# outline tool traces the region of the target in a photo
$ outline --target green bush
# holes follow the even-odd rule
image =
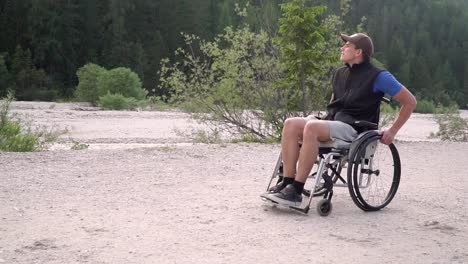
[[[435,113],[436,109],[436,105],[431,101],[429,101],[424,99],[422,100],[418,100],[418,102],[414,111],[414,112],[419,113]]]
[[[26,152],[35,151],[39,149],[39,143],[38,145],[39,137],[31,133],[22,133],[21,123],[13,121],[6,120],[8,121],[0,123],[0,150],[6,151],[21,152]]]
[[[98,81],[99,96],[104,96],[108,93],[113,94],[119,94],[125,97],[132,97],[137,100],[141,100],[145,98],[147,93],[142,87],[142,84],[137,74],[127,68],[120,67],[105,72],[99,76]]]
[[[99,97],[99,106],[105,109],[112,110],[116,110],[133,109],[138,107],[144,103],[143,101],[139,101],[132,97],[126,97],[121,94],[115,94],[107,93],[106,95]]]
[[[391,104],[387,103],[381,103],[380,109],[380,113],[390,114],[394,114],[396,112],[400,110],[393,108]]]
[[[44,127],[40,127],[32,128],[31,124],[27,122],[25,123],[15,120],[10,120],[9,115],[9,108],[10,104],[13,100],[13,95],[10,93],[4,100],[0,101],[0,151],[25,152],[36,151],[45,149],[49,143],[56,141],[60,134],[66,133],[66,130],[62,131],[57,131],[56,129]]]
[[[434,115],[434,117],[439,126],[439,130],[436,134],[431,134],[432,137],[437,137],[444,141],[467,142],[468,140],[468,120],[461,117],[458,111],[454,111],[448,108],[445,112]]]
[[[10,103],[13,99],[12,94],[8,94],[7,98],[1,102],[0,111],[0,150],[5,151],[12,151],[19,152],[34,151],[38,149],[38,136],[28,132],[24,133],[22,132],[22,128],[20,123],[16,121],[11,121],[8,116]]]
[[[168,110],[170,107],[168,103],[164,101],[164,99],[163,97],[155,96],[149,96],[147,99],[147,105],[151,110],[164,111]]]
[[[227,132],[249,136],[253,138],[279,138],[285,118],[300,114],[306,116],[314,110],[321,109],[327,104],[324,95],[328,93],[330,67],[339,61],[336,49],[340,44],[337,36],[340,23],[337,16],[324,16],[325,7],[307,7],[300,1],[289,1],[280,7],[284,13],[280,22],[279,35],[274,39],[264,31],[252,31],[248,23],[237,27],[229,26],[212,41],[205,41],[194,35],[184,35],[186,49],[176,49],[175,56],[178,60],[172,62],[168,59],[163,59],[160,71],[159,89],[170,93],[170,102],[199,113],[195,118],[207,125],[223,126]],[[239,11],[242,18],[244,13]]]
[[[99,97],[98,80],[100,76],[107,72],[104,68],[98,65],[91,63],[89,63],[78,69],[77,74],[79,83],[76,89],[75,95],[78,100],[92,103],[93,105],[97,104]]]
[[[82,67],[76,72],[79,79],[79,83],[76,90],[75,95],[78,100],[89,102],[94,105],[98,105],[106,109],[110,109],[114,110],[134,108],[140,105],[142,100],[146,97],[147,93],[142,87],[142,83],[137,74],[131,71],[130,69],[122,67],[116,68],[108,71],[99,65],[89,63]]]
[[[379,127],[384,127],[388,125],[394,120],[395,120],[396,116],[399,111],[399,107],[393,108],[391,104],[386,103],[382,103],[380,107],[380,114]]]

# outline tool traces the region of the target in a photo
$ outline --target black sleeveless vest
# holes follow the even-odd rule
[[[335,71],[332,82],[333,88],[333,100],[327,107],[328,112],[327,119],[332,120],[336,120],[344,122],[353,126],[355,121],[362,120],[378,124],[379,120],[380,105],[384,92],[379,92],[375,93],[373,90],[373,85],[377,76],[382,70],[377,68],[367,61],[360,64],[356,64],[351,67],[347,65],[339,68]]]

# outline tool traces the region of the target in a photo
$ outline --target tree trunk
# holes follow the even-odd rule
[[[460,107],[463,108],[468,109],[468,41],[465,41],[463,44],[465,57],[464,70],[463,91],[465,98],[464,102],[466,104]]]
[[[299,76],[300,86],[302,93],[302,108],[303,116],[305,117],[307,114],[308,100],[306,84],[305,79],[305,72],[303,63],[300,68]]]

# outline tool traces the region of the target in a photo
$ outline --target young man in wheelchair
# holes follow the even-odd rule
[[[320,142],[325,142],[336,139],[351,141],[358,135],[360,128],[355,126],[354,121],[360,120],[378,124],[380,102],[384,94],[388,94],[400,103],[401,107],[397,118],[389,128],[381,131],[382,136],[381,142],[388,145],[392,143],[397,133],[404,124],[408,120],[416,105],[416,99],[409,90],[401,84],[387,71],[379,69],[370,63],[370,59],[374,51],[373,43],[370,37],[361,33],[350,35],[340,34],[344,44],[341,48],[341,54],[340,59],[345,65],[337,69],[334,73],[332,82],[333,92],[330,103],[327,107],[328,113],[325,119],[321,120],[311,117],[297,117],[289,118],[285,121],[282,133],[281,152],[283,163],[283,180],[276,185],[270,188],[267,192],[268,199],[286,206],[298,206],[302,201],[302,194],[306,180],[317,158]]]

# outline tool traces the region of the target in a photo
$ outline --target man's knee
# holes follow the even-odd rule
[[[284,127],[285,129],[294,130],[302,130],[305,124],[305,120],[303,118],[297,117],[293,117],[291,118],[287,118],[284,123]]]
[[[316,139],[321,141],[328,140],[330,134],[329,130],[328,125],[326,121],[318,120],[313,120],[306,123],[308,124],[305,125],[303,133],[305,137],[316,138]]]

